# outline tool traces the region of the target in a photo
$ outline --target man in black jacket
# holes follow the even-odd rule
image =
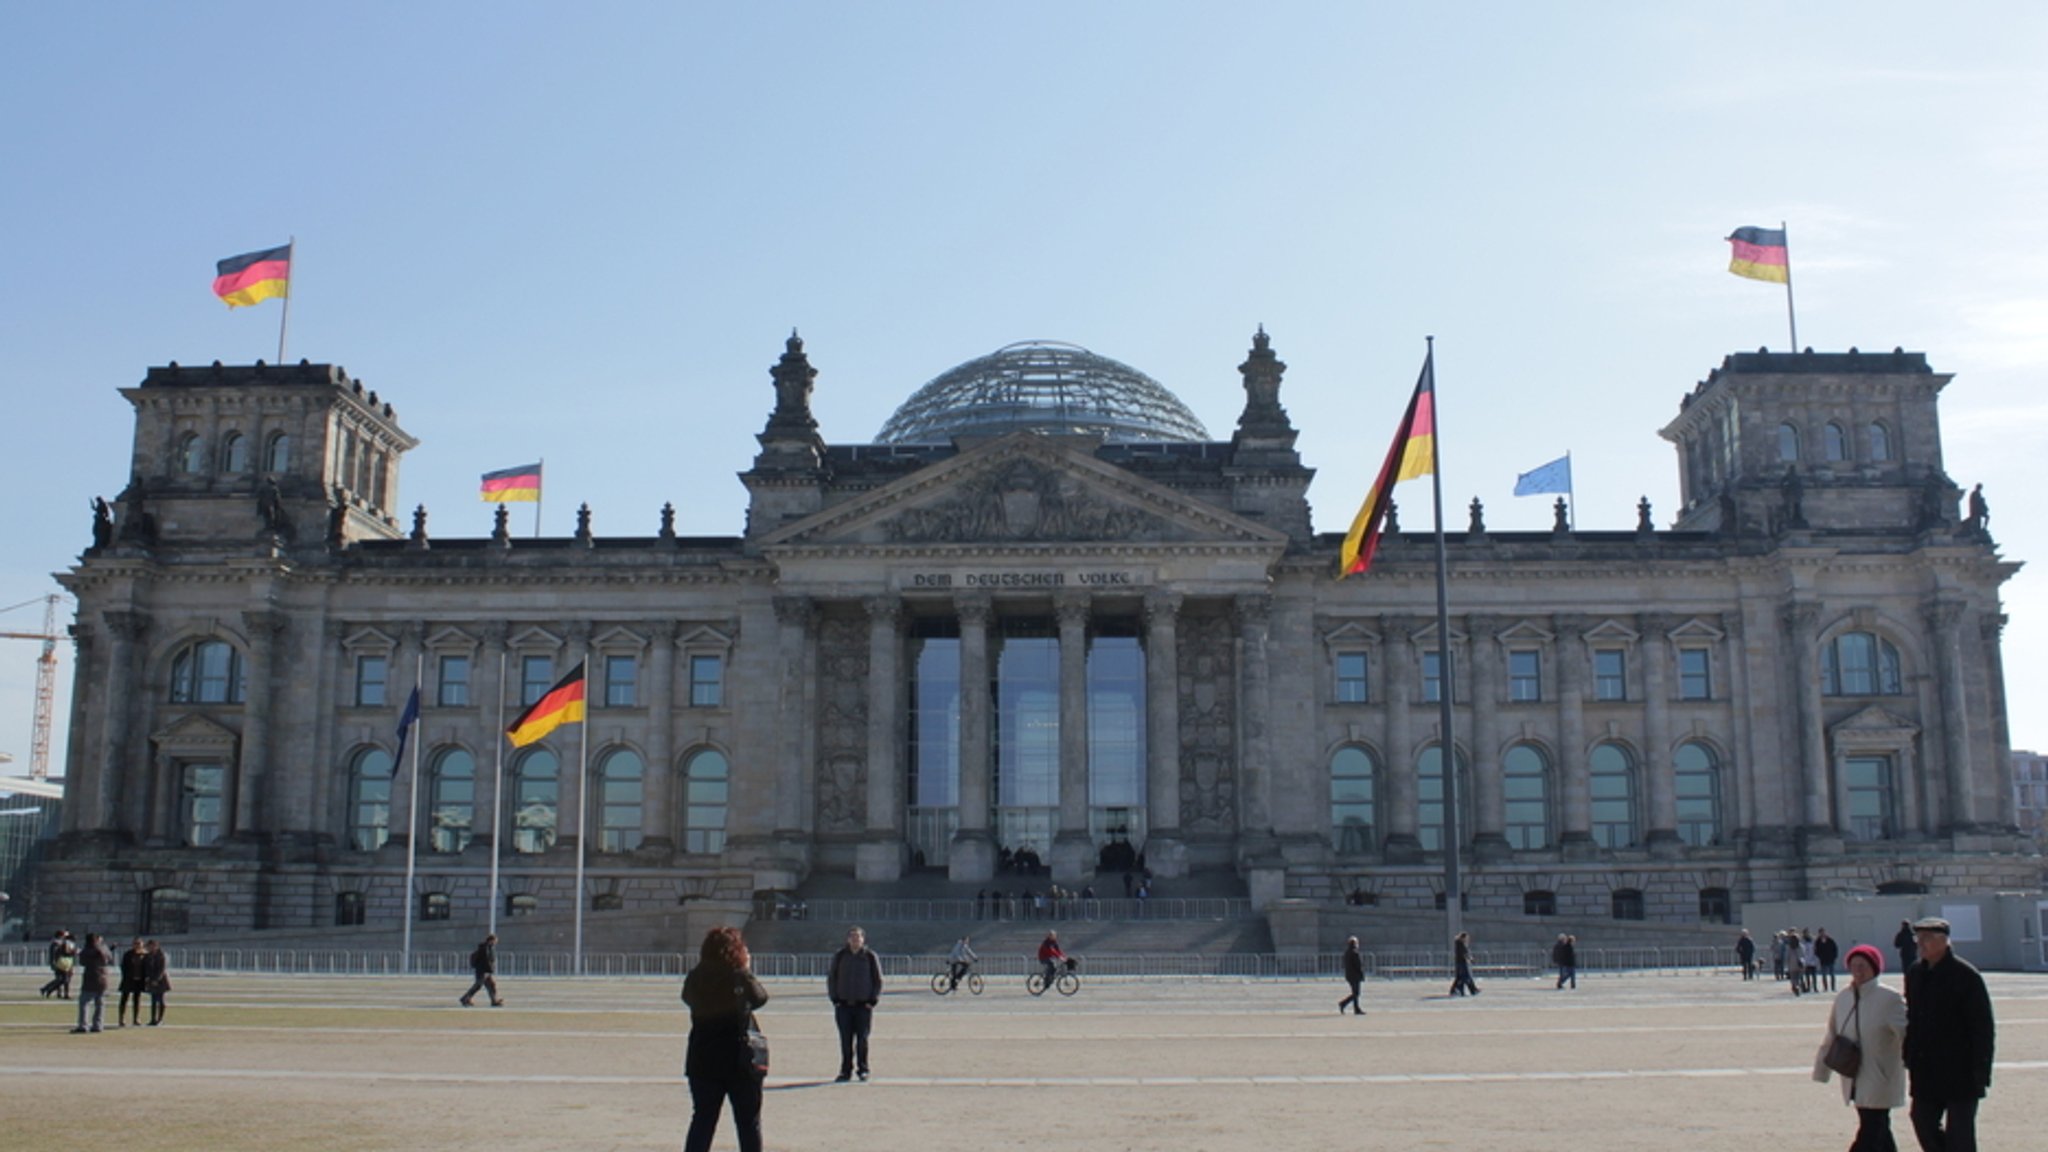
[[[840,1043],[841,1062],[836,1082],[847,1082],[857,1073],[861,1081],[869,1080],[869,1039],[873,1010],[882,994],[883,972],[877,955],[867,947],[864,930],[856,926],[847,933],[845,945],[833,955],[828,973],[828,997],[833,1005]]]
[[[470,961],[474,976],[473,984],[458,1002],[465,1007],[472,1006],[474,995],[480,990],[488,991],[491,1007],[503,1007],[506,1001],[500,996],[495,977],[495,950],[498,939],[494,933],[486,936],[473,952]]]
[[[1949,949],[1949,922],[1931,916],[1912,924],[1919,960],[1904,974],[1908,1019],[1904,1056],[1910,1079],[1912,1123],[1923,1152],[1976,1152],[1975,1114],[1991,1080],[1994,1049],[1994,1020],[1988,993],[1979,971]]]

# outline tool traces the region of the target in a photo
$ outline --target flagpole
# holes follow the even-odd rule
[[[544,456],[536,467],[536,476],[537,480],[535,501],[536,507],[534,536],[537,540],[541,534],[541,506],[544,495]]]
[[[1575,532],[1576,503],[1575,490],[1575,479],[1571,465],[1571,453],[1568,449],[1565,460],[1567,469],[1568,525],[1569,530]]]
[[[575,905],[573,974],[581,976],[584,971],[583,939],[587,812],[590,796],[587,785],[589,717],[581,725],[578,780],[577,827],[577,854],[574,893]],[[589,674],[587,664],[588,648],[583,652],[585,707],[588,711]]]
[[[499,898],[500,846],[505,830],[502,814],[504,739],[495,742],[497,751],[494,775],[492,825],[493,829],[489,887],[489,934],[495,935]],[[505,708],[505,677],[508,657],[501,647],[497,684],[499,701],[497,730],[501,735],[506,731]]]
[[[408,790],[408,823],[406,873],[402,898],[405,911],[402,941],[401,973],[410,973],[412,969],[412,933],[414,914],[414,891],[419,824],[417,820],[420,746],[425,741],[422,731],[412,740],[410,780]],[[416,656],[415,683],[416,692],[423,675],[424,654],[419,652]]]
[[[1781,221],[1781,232],[1786,235],[1786,283],[1788,315],[1791,343],[1791,351],[1795,353],[1799,352],[1799,343],[1797,338],[1791,268],[1789,253],[1789,232],[1784,221]]]
[[[1431,465],[1435,529],[1439,691],[1439,765],[1443,779],[1445,900],[1448,934],[1454,949],[1456,937],[1462,932],[1462,904],[1460,866],[1460,843],[1456,752],[1452,724],[1452,706],[1455,678],[1452,662],[1448,607],[1446,538],[1444,528],[1440,451],[1442,432],[1440,394],[1434,385],[1433,336],[1429,336],[1426,359],[1432,392]]]
[[[277,361],[280,366],[285,362],[286,344],[290,300],[292,295],[292,285],[296,277],[295,258],[295,236],[288,239],[287,274],[286,289],[281,313],[280,332]]]

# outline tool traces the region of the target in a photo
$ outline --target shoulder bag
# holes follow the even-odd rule
[[[754,1013],[748,1006],[746,985],[742,983],[734,987],[735,999],[745,1012],[740,1036],[738,1056],[742,1067],[757,1077],[765,1077],[769,1069],[770,1059],[769,1045]]]
[[[1828,1069],[1846,1078],[1854,1079],[1860,1071],[1862,1056],[1860,1041],[1860,988],[1853,992],[1852,1011],[1858,1038],[1854,1040],[1838,1032],[1832,1035],[1823,1056],[1823,1062]]]

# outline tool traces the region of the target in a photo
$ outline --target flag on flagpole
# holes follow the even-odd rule
[[[1379,473],[1344,540],[1340,556],[1339,578],[1367,572],[1378,546],[1381,526],[1391,503],[1392,488],[1399,482],[1431,474],[1434,470],[1434,396],[1433,351],[1427,356],[1414,392]]]
[[[542,739],[557,728],[566,724],[583,722],[585,715],[585,663],[580,661],[575,667],[515,719],[506,731],[514,747],[523,747]]]
[[[272,297],[288,297],[292,244],[245,254],[218,261],[213,290],[230,308],[253,305]]]
[[[1746,226],[1737,228],[1727,239],[1733,245],[1729,272],[1742,277],[1785,284],[1789,279],[1789,258],[1785,229],[1768,229]]]
[[[402,711],[397,730],[397,738],[396,751],[393,758],[393,775],[396,776],[403,760],[412,727],[420,718],[420,693],[417,684],[412,690]]]
[[[486,502],[538,502],[540,498],[542,473],[542,464],[537,464],[484,473],[481,478],[480,499]]]
[[[1568,454],[1535,469],[1518,475],[1513,493],[1516,497],[1543,494],[1566,494],[1572,492],[1572,481],[1570,459]]]

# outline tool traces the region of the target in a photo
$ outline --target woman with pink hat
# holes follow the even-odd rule
[[[1907,1016],[1903,996],[1877,981],[1885,966],[1881,951],[1865,943],[1850,949],[1846,961],[1851,983],[1836,995],[1814,1071],[1814,1079],[1824,1084],[1831,1074],[1826,1057],[1839,1036],[1856,1045],[1860,1053],[1854,1073],[1841,1076],[1844,1102],[1856,1108],[1860,1124],[1849,1152],[1898,1152],[1890,1126],[1890,1110],[1905,1105],[1907,1081],[1902,1053]]]

